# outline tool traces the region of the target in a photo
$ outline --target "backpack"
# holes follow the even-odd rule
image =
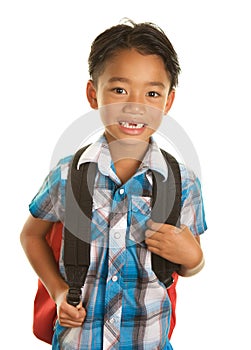
[[[75,306],[79,304],[81,295],[81,289],[84,283],[90,263],[90,241],[91,227],[90,222],[92,215],[92,199],[95,176],[97,169],[96,163],[83,163],[78,170],[77,165],[81,155],[88,146],[85,146],[76,152],[70,165],[66,188],[65,226],[60,222],[53,223],[51,230],[46,235],[47,241],[53,252],[56,262],[59,262],[62,237],[62,230],[64,230],[64,263],[67,280],[69,287],[67,298],[68,303]],[[164,183],[162,176],[153,170],[153,193],[151,217],[155,222],[164,222],[172,225],[179,226],[179,221],[181,205],[181,179],[179,165],[175,158],[165,151],[161,150],[168,167],[168,179]],[[54,302],[50,297],[46,289],[40,280],[38,280],[38,287],[34,302],[33,323],[33,333],[39,339],[50,344],[52,343],[53,331],[57,316],[56,306]],[[176,286],[178,278],[177,272],[180,266],[152,253],[152,268],[159,280],[165,284],[170,300],[172,307],[170,326],[168,337],[170,339],[176,323],[175,309],[176,307]],[[84,234],[86,240],[80,239]]]

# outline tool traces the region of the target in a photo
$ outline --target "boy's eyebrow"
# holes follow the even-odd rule
[[[130,81],[130,79],[121,77],[113,77],[109,79],[108,82],[110,83],[119,81],[120,82],[125,82],[129,83]]]
[[[109,83],[116,82],[121,82],[130,83],[131,81],[130,79],[122,77],[113,77],[108,80]],[[151,82],[146,82],[145,86],[146,85],[153,86],[158,86],[164,88],[166,88],[166,86],[163,82],[157,81],[149,81]]]
[[[166,88],[166,85],[162,82],[154,81],[152,82],[148,82],[147,85],[154,86],[158,86],[164,88]]]

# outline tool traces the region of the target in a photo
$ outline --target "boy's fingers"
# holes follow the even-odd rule
[[[155,222],[151,219],[147,221],[147,226],[153,231],[157,231],[161,232],[161,229],[164,224],[163,223],[159,223]]]
[[[146,242],[148,249],[153,248],[158,248],[158,250],[160,245],[159,241],[151,240],[152,239],[147,239]]]
[[[86,311],[81,304],[76,307],[75,307],[68,304],[60,311],[59,316],[59,321],[60,325],[67,327],[78,327],[82,325],[85,319],[86,315]]]
[[[84,317],[86,312],[81,303],[78,305],[76,307],[71,305],[66,302],[64,303],[66,304],[62,305],[62,309],[61,309],[65,316],[75,320],[79,320],[77,319]]]
[[[70,319],[66,318],[61,318],[60,317],[59,322],[61,326],[73,328],[74,327],[78,327],[82,326],[84,320],[74,321]]]
[[[148,238],[152,238],[152,237],[155,233],[156,232],[148,229],[145,231],[145,237]]]
[[[155,222],[151,219],[147,221],[147,226],[148,226],[150,230],[157,232],[164,233],[170,232],[171,233],[179,233],[181,230],[177,227],[172,225],[161,223]]]
[[[147,239],[157,241],[161,241],[163,234],[163,233],[158,232],[150,230],[146,230],[145,233],[146,240]]]

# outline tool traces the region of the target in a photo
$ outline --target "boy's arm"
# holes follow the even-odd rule
[[[46,239],[46,235],[52,227],[53,223],[48,221],[36,218],[30,215],[25,223],[20,236],[20,240],[23,248],[33,268],[47,289],[50,295],[55,302],[58,296],[58,295],[68,288],[67,284],[65,283],[60,274],[51,249],[47,243]]]
[[[51,222],[36,218],[30,215],[23,227],[20,237],[22,246],[31,264],[37,274],[47,289],[50,295],[57,305],[57,307],[60,324],[67,327],[75,327],[79,326],[83,323],[85,316],[85,311],[81,304],[76,308],[66,303],[66,295],[68,290],[68,286],[61,276],[53,255],[52,251],[47,242],[46,237],[47,232],[49,231],[53,223]]]
[[[199,236],[194,236],[187,226],[182,225],[181,229],[167,224],[157,223],[150,220],[147,222],[149,228],[146,232],[146,239],[145,241],[149,250],[154,253],[159,255],[164,258],[173,262],[182,265],[179,274],[183,276],[190,276],[200,271],[204,265],[204,261],[202,249],[201,249]]]

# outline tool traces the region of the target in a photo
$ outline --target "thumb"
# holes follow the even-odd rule
[[[83,306],[82,302],[80,302],[76,307],[78,311],[78,317],[84,321],[84,320],[86,316],[86,311],[84,307]]]
[[[77,310],[79,310],[83,308],[83,305],[81,300],[80,303],[76,306]]]

